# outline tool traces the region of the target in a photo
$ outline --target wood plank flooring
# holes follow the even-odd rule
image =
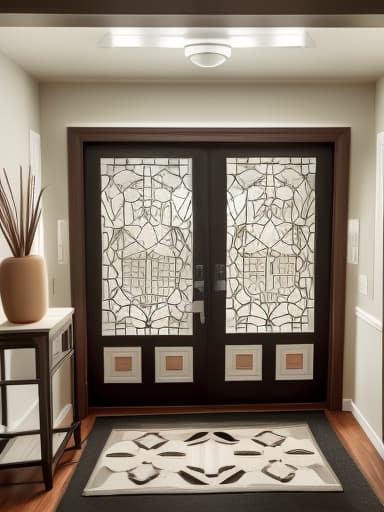
[[[22,470],[0,470],[0,511],[9,512],[54,512],[67,486],[83,451],[69,451],[64,453],[58,464],[54,478],[54,488],[50,491],[45,493],[43,484],[37,481],[41,478],[38,470],[29,468]],[[384,504],[384,462],[350,412],[326,411],[327,416],[342,443],[367,479],[380,501]],[[92,411],[88,417],[82,422],[82,438],[86,439],[92,429],[96,415],[128,414],[126,410],[112,410],[102,409]],[[179,413],[186,412],[186,408],[179,408],[172,412]],[[162,410],[154,409],[147,413],[158,414]],[[138,414],[137,410],[131,410],[130,414]],[[255,410],[250,407],[242,410]],[[193,412],[203,412],[197,409]],[[83,445],[83,450],[86,443],[86,440]]]

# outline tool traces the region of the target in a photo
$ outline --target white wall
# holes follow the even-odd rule
[[[30,164],[29,149],[30,128],[36,132],[40,132],[39,91],[38,84],[28,75],[6,57],[0,54],[0,169],[6,168],[8,175],[13,186],[18,190],[19,166],[22,165],[26,173]],[[8,401],[13,404],[9,419],[10,423],[16,423],[25,413],[27,408],[37,396],[34,389],[23,387],[15,387],[9,392]],[[15,371],[29,370],[30,364],[28,357],[18,357],[17,352],[7,353],[7,365],[11,374]],[[1,234],[0,237],[0,261],[11,255],[10,251]],[[0,321],[4,320],[4,315],[0,306]]]
[[[43,84],[41,88],[41,115],[43,148],[43,180],[53,185],[45,203],[45,241],[50,280],[55,279],[55,294],[50,297],[53,305],[70,305],[69,265],[58,265],[56,261],[56,220],[68,217],[66,127],[71,126],[104,126],[108,125],[137,126],[347,126],[352,127],[351,173],[350,182],[350,217],[359,218],[361,223],[361,243],[359,266],[348,266],[347,285],[347,309],[344,384],[344,397],[353,399],[360,394],[359,386],[363,376],[378,372],[374,351],[361,368],[356,361],[356,347],[360,342],[369,343],[374,340],[358,339],[362,333],[356,330],[354,311],[356,304],[372,315],[379,316],[382,303],[373,295],[374,241],[374,208],[370,207],[375,200],[375,86],[367,84],[133,84]],[[368,275],[369,296],[359,295],[357,288],[358,273]],[[367,413],[368,418],[374,418],[380,405],[381,396],[377,390],[372,398]],[[372,420],[378,430],[377,420]]]
[[[371,325],[360,318],[356,318],[355,380],[355,392],[353,400],[355,405],[363,416],[381,439],[382,430],[382,405],[380,405],[382,384],[382,333]]]
[[[377,149],[377,194],[379,205],[376,233],[376,279],[377,287],[375,291],[379,307],[377,314],[377,318],[381,321],[381,326],[383,321],[383,252],[383,200],[384,192],[383,188],[384,178],[384,76],[376,84],[376,133],[381,135],[378,137],[379,146]],[[383,335],[382,330],[376,334],[376,339],[378,363],[380,369],[381,381],[377,383],[381,391],[383,388]],[[384,396],[381,396],[381,408],[378,408],[384,416]]]
[[[369,183],[365,181],[367,187],[371,187],[375,182],[376,210],[373,262],[372,266],[374,270],[374,285],[372,291],[373,297],[370,305],[364,304],[362,313],[355,319],[356,335],[351,360],[354,364],[350,366],[353,371],[354,392],[351,396],[357,409],[381,440],[383,435],[383,397],[382,393],[383,379],[383,369],[382,365],[383,357],[382,309],[383,281],[383,203],[384,147],[384,136],[381,135],[381,147],[377,148],[376,177],[371,179]],[[375,135],[374,139],[376,144],[376,135],[384,131],[384,77],[376,83],[375,106]],[[366,199],[364,192],[361,196],[362,205]]]

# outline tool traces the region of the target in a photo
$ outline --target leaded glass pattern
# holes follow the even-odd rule
[[[101,158],[101,219],[102,241],[102,335],[192,335],[192,295],[193,291],[192,272],[193,259],[192,244],[193,217],[192,212],[192,160],[187,158]]]
[[[227,158],[227,257],[226,268],[227,274],[226,333],[305,332],[314,332],[314,309],[315,197],[316,158],[286,157]]]

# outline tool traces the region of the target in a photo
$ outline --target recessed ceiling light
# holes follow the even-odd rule
[[[222,27],[204,28],[198,27],[133,27],[129,28],[119,28],[113,29],[103,37],[98,46],[103,47],[137,47],[184,48],[185,56],[196,65],[202,67],[215,67],[220,65],[230,58],[232,48],[252,48],[261,47],[265,48],[282,47],[298,48],[314,46],[313,42],[305,30],[301,28],[262,28]]]
[[[190,45],[204,43],[229,45],[233,48],[268,47],[310,47],[315,45],[304,28],[264,28],[230,27],[214,27],[210,28],[194,27],[132,27],[111,29],[100,41],[99,46],[104,47],[147,47],[180,48]]]

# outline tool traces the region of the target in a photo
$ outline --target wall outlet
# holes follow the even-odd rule
[[[368,280],[367,275],[363,274],[360,274],[359,277],[359,290],[360,294],[364,295],[368,295]]]

